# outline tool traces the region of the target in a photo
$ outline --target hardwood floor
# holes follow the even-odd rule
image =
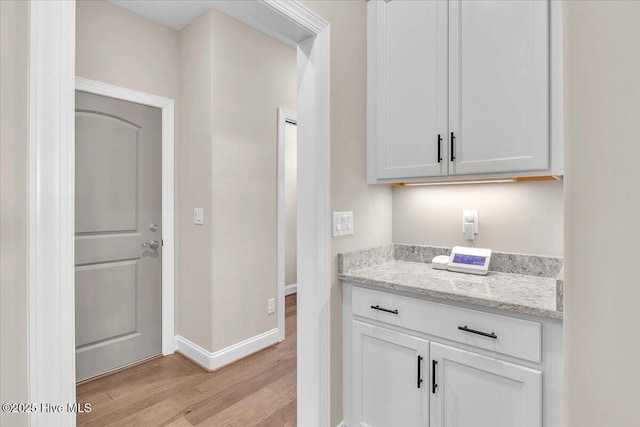
[[[288,427],[296,426],[296,315],[297,303],[295,294],[286,297],[286,338],[283,342],[213,372],[208,372],[179,354],[154,359],[77,386],[77,403],[92,403],[92,412],[77,414],[77,426],[166,426],[177,427],[200,426],[239,427],[249,426]]]

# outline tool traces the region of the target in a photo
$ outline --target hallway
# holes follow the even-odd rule
[[[77,386],[77,403],[91,403],[92,411],[88,413],[78,413],[77,426],[170,426],[175,427],[198,426],[242,427],[247,426],[296,426],[296,352],[297,330],[296,326],[297,294],[286,297],[286,338],[283,342],[213,372],[208,372],[179,354],[156,358],[149,361],[104,377]]]

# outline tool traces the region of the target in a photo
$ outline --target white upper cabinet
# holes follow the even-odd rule
[[[398,0],[371,0],[368,4],[368,177],[369,183],[475,178],[562,175],[562,74],[561,5],[547,0],[438,0],[434,1]]]
[[[376,116],[374,129],[369,130],[369,138],[375,138],[377,178],[388,178],[436,176],[448,173],[447,150],[447,3],[440,1],[412,1],[395,0],[387,2],[369,2],[369,28],[368,65],[370,84],[376,87],[369,93],[378,100],[369,114]]]
[[[454,136],[454,155],[451,162],[452,174],[471,174],[549,169],[549,47],[548,2],[539,0],[495,1],[463,1],[451,0],[449,4],[449,32],[450,36],[449,71],[449,127]]]

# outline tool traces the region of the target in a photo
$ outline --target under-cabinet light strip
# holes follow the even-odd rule
[[[548,180],[557,181],[561,179],[559,176],[537,176],[535,177],[526,177],[506,178],[486,179],[470,180],[448,181],[415,182],[399,183],[391,183],[391,185],[403,187],[408,186],[430,186],[453,185],[476,184],[499,183],[527,182],[534,181],[550,181]]]
[[[473,184],[496,183],[503,183],[516,182],[515,179],[499,179],[495,180],[475,181],[455,181],[433,182],[426,182],[408,183],[400,184],[400,186],[424,186],[447,185],[452,185]]]

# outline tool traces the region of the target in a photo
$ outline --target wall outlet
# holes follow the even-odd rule
[[[272,299],[268,299],[267,303],[267,312],[268,314],[272,314],[275,313],[275,298],[270,298]]]
[[[479,223],[478,210],[463,210],[462,227],[462,233],[465,233],[465,223],[473,223],[473,230],[474,234],[479,234]]]

